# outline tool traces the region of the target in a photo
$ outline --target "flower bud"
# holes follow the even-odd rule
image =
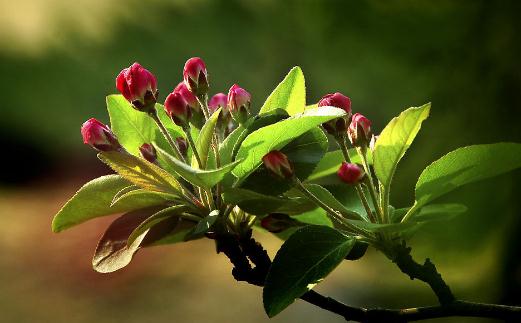
[[[218,93],[211,97],[209,101],[208,106],[210,110],[210,111],[214,112],[215,111],[219,108],[223,108],[223,114],[227,106],[227,96],[223,93]]]
[[[173,92],[175,92],[179,93],[190,107],[191,108],[195,110],[200,110],[200,107],[196,97],[194,95],[186,86],[184,82],[181,82],[175,87]]]
[[[273,150],[264,156],[262,160],[266,168],[270,171],[275,175],[283,179],[289,179],[293,177],[294,173],[293,167],[291,163],[285,154],[277,150]]]
[[[371,139],[372,135],[371,128],[371,121],[359,113],[353,114],[352,120],[349,126],[348,131],[349,138],[353,146],[358,147],[367,147]]]
[[[183,127],[187,127],[191,116],[191,110],[189,106],[182,96],[179,92],[171,92],[167,97],[164,104],[166,112],[174,122],[177,125]]]
[[[198,96],[206,94],[208,91],[209,86],[207,69],[204,62],[201,58],[197,57],[193,57],[188,60],[185,64],[183,72],[183,76],[184,82],[186,86],[194,95]]]
[[[351,102],[350,98],[338,92],[331,94],[327,94],[321,98],[321,99],[318,103],[318,107],[326,106],[330,106],[342,109],[346,112],[346,116],[332,120],[322,124],[325,130],[330,134],[336,136],[343,134],[347,131],[348,124],[351,117]]]
[[[295,220],[286,214],[278,213],[272,213],[261,219],[260,224],[263,228],[272,233],[279,233],[291,227],[299,225],[298,221]]]
[[[155,163],[157,160],[157,153],[155,148],[152,144],[146,143],[145,143],[139,147],[139,149],[140,153],[143,158],[151,163]]]
[[[152,111],[157,100],[158,93],[157,86],[157,82],[155,76],[136,62],[129,67],[122,70],[116,78],[116,86],[118,90],[132,105],[136,109],[140,111],[148,112]]]
[[[183,137],[178,137],[175,139],[178,148],[182,156],[185,157],[187,156],[188,144],[185,138]]]
[[[337,173],[338,177],[344,182],[348,184],[356,184],[360,182],[363,178],[365,176],[365,172],[364,171],[359,165],[351,163],[342,162],[342,164],[338,170]]]
[[[230,89],[227,98],[227,104],[230,113],[235,122],[241,124],[245,122],[248,118],[250,111],[251,99],[251,95],[247,91],[240,87],[235,83]]]
[[[122,148],[117,139],[109,127],[105,125],[96,119],[95,118],[91,118],[83,124],[81,128],[81,132],[83,139],[84,143],[87,144],[100,151],[114,151]]]

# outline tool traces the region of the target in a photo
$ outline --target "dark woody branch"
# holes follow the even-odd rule
[[[393,260],[401,270],[412,278],[419,279],[428,283],[439,298],[441,305],[435,306],[399,309],[371,309],[349,306],[329,297],[324,296],[312,290],[301,296],[302,300],[343,317],[348,321],[354,321],[367,323],[376,322],[382,322],[399,323],[454,316],[479,317],[521,321],[521,307],[478,303],[455,300],[454,296],[432,263],[428,259],[422,266],[412,259],[409,248],[402,244],[396,248]],[[216,236],[217,252],[222,252],[228,257],[233,265],[232,275],[238,281],[244,281],[257,286],[263,286],[267,274],[272,261],[262,246],[252,238],[251,233],[241,238],[230,234]]]

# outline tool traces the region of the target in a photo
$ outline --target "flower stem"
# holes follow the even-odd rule
[[[363,162],[363,166],[365,171],[367,175],[366,177],[368,182],[369,192],[374,205],[375,209],[379,215],[382,223],[389,223],[387,204],[385,204],[385,199],[383,204],[379,204],[379,199],[377,194],[375,188],[374,182],[372,178],[372,173],[367,160],[367,149],[357,149],[357,151],[361,157]]]
[[[185,163],[186,163],[186,161],[179,150],[178,146],[175,143],[170,134],[163,124],[159,118],[156,110],[154,109],[153,111],[149,113],[149,115],[155,122],[163,135],[169,144],[172,148],[177,158]]]
[[[189,126],[185,126],[187,127],[183,127],[183,131],[185,132],[188,142],[192,149],[192,151],[195,157],[197,162],[200,169],[204,169],[204,166],[197,150],[195,143],[191,134]]]

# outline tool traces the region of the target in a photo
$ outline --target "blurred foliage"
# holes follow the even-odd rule
[[[521,141],[518,112],[521,107],[521,2],[476,0],[442,1],[382,0],[360,1],[266,0],[166,1],[81,1],[77,2],[21,0],[14,3],[3,0],[0,4],[5,9],[0,24],[0,85],[4,93],[0,105],[0,143],[13,169],[25,169],[27,176],[36,176],[58,162],[68,168],[76,167],[66,162],[74,155],[96,163],[91,150],[82,145],[79,130],[82,122],[92,116],[106,122],[105,96],[115,92],[115,75],[136,60],[157,75],[162,99],[180,82],[183,64],[190,56],[201,56],[206,62],[210,73],[212,90],[226,92],[233,83],[238,83],[252,93],[254,105],[258,110],[266,97],[292,66],[301,65],[306,77],[308,103],[315,103],[324,93],[340,91],[352,98],[354,111],[362,113],[373,120],[375,132],[379,132],[391,118],[407,107],[432,102],[431,116],[400,166],[394,185],[400,188],[391,199],[397,207],[411,205],[415,180],[423,168],[446,152],[465,145],[503,141]],[[469,212],[448,224],[435,225],[417,238],[419,246],[438,247],[417,253],[450,262],[469,250],[484,249],[499,230],[515,230],[521,224],[513,217],[521,212],[518,199],[520,171],[468,187],[439,202],[461,202],[469,206]],[[24,175],[9,170],[0,177],[0,183],[24,179]],[[500,261],[500,253],[496,252],[494,261]],[[502,237],[499,246],[506,243]]]

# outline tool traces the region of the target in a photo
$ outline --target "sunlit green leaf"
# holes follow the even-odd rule
[[[286,110],[289,115],[295,115],[304,111],[306,103],[305,82],[304,76],[301,68],[297,66],[292,68],[281,83],[277,86],[269,96],[261,108],[259,114],[264,114],[278,108]]]
[[[195,144],[198,153],[202,164],[200,168],[194,155],[192,158],[192,168],[198,168],[205,169],[208,159],[210,148],[212,144],[213,134],[214,136],[214,130],[217,124],[218,118],[221,112],[221,109],[219,109],[214,112],[206,122],[202,128]]]

